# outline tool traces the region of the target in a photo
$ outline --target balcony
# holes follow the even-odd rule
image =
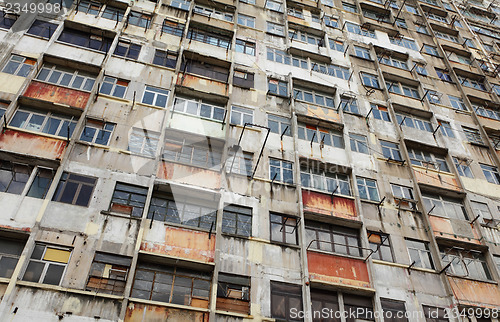
[[[435,216],[431,213],[429,216],[430,223],[433,230],[434,235],[437,239],[441,239],[452,240],[456,242],[470,243],[479,245],[481,244],[480,239],[481,238],[478,233],[468,221],[453,219],[446,218],[439,216]]]
[[[166,316],[174,321],[193,321],[208,322],[208,313],[202,310],[193,310],[181,309],[163,306],[160,306],[138,303],[134,300],[131,300],[133,303],[127,307],[124,321],[128,322],[139,321],[164,321]]]
[[[338,196],[333,196],[329,194],[308,190],[302,190],[302,199],[305,213],[310,213],[305,216],[310,216],[310,214],[317,214],[334,218],[352,221],[360,222],[360,220],[356,213],[355,200],[350,198]]]
[[[212,170],[194,167],[182,164],[174,163],[163,161],[160,165],[157,175],[159,179],[169,180],[178,183],[198,186],[211,189],[216,189],[220,188],[220,173]]]
[[[422,185],[436,187],[441,189],[450,190],[458,192],[462,191],[462,190],[456,178],[453,174],[445,172],[439,172],[433,169],[412,165],[413,170],[418,183]]]
[[[26,79],[25,77],[24,77],[13,75],[6,73],[0,72],[0,86],[1,92],[7,93],[10,94],[17,94],[19,90],[20,90]]]
[[[48,137],[11,129],[5,129],[0,135],[0,150],[8,151],[25,155],[30,155],[44,159],[60,160],[66,148],[67,144],[65,140]]]
[[[85,92],[69,88],[63,87],[58,86],[37,81],[33,80],[30,84],[26,90],[23,96],[38,100],[42,100],[60,105],[65,105],[73,107],[82,110],[86,107],[90,94],[89,92]]]
[[[500,305],[500,290],[497,284],[495,283],[484,282],[455,277],[448,276],[453,293],[454,293],[459,305],[468,306],[478,306],[497,309]]]

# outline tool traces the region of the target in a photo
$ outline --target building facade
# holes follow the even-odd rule
[[[225,0],[91,1],[52,0],[30,4],[3,2],[0,14],[0,321],[382,321],[497,321],[500,304],[500,107],[500,4],[479,1],[405,0]]]

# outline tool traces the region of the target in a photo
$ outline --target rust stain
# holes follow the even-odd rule
[[[177,309],[160,306],[137,303],[132,302],[128,305],[124,321],[127,322],[141,322],[145,321],[152,322],[175,321],[209,322],[209,313]]]
[[[303,190],[302,195],[303,199],[304,211],[317,213],[332,216],[354,220],[359,220],[356,212],[354,200],[342,197],[334,196],[333,199],[333,204],[331,195],[307,190]]]
[[[66,141],[37,135],[30,133],[7,129],[0,136],[0,149],[23,154],[28,154],[43,158],[49,159],[60,160],[66,148]]]
[[[490,283],[465,279],[461,278],[448,276],[454,294],[460,304],[467,305],[489,307],[500,307],[500,290],[498,285]]]
[[[32,81],[27,89],[24,94],[24,96],[51,102],[56,103],[63,104],[82,109],[84,109],[91,94],[86,92],[81,91],[39,82],[35,81]]]
[[[471,231],[474,237],[470,238],[465,237],[456,235],[456,234],[449,219],[435,216],[429,215],[429,219],[435,236],[460,241],[477,244],[480,245],[480,238],[476,230],[471,227]]]
[[[214,80],[199,77],[192,75],[179,73],[176,84],[186,87],[192,88],[203,92],[216,94],[224,96],[228,96],[228,87],[226,83]]]
[[[441,187],[445,189],[459,191],[461,190],[457,182],[456,177],[444,174],[438,174],[430,171],[426,172],[423,170],[419,170],[413,169],[418,182],[421,183],[434,186]]]
[[[311,251],[307,251],[308,267],[310,278],[327,282],[340,283],[351,286],[366,287],[366,288],[370,287],[370,282],[366,263],[361,259],[348,258],[331,254],[327,254]]]
[[[303,19],[298,18],[294,16],[288,15],[287,17],[288,21],[293,23],[296,24],[306,26],[310,26],[310,24]]]
[[[319,106],[314,105],[304,104],[307,105],[307,110],[306,115],[315,118],[323,119],[331,122],[335,122],[339,123],[340,121],[340,115],[331,109],[326,108]]]
[[[172,227],[166,227],[165,241],[163,242],[145,241],[141,243],[141,250],[165,255],[178,257],[205,262],[214,262],[215,241],[215,237],[214,233],[209,240],[209,233],[187,229]]]
[[[7,225],[0,225],[0,228],[3,228],[8,230],[12,230],[26,232],[31,232],[31,228],[28,227],[20,228]]]
[[[219,172],[173,163],[166,162],[162,162],[162,163],[158,170],[157,176],[162,179],[172,180],[183,183],[188,184],[199,186],[207,188],[216,189],[220,188],[220,176]]]

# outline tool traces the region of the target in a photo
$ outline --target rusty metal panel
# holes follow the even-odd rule
[[[84,109],[91,94],[86,92],[81,91],[39,82],[35,81],[32,81],[27,89],[24,94],[24,96],[51,102],[56,103],[63,104],[82,109]]]
[[[38,157],[47,159],[60,160],[66,147],[66,141],[57,139],[19,131],[7,129],[0,136],[0,149],[17,153],[37,156]]]
[[[303,190],[302,193],[303,203],[304,207],[304,211],[317,213],[332,216],[354,220],[359,220],[356,211],[355,204],[354,200],[342,197],[334,196],[332,200],[331,195],[307,190]]]
[[[472,280],[448,276],[454,294],[460,305],[469,305],[496,308],[500,307],[500,290],[498,285],[491,283]]]
[[[209,322],[209,313],[204,312],[176,309],[167,307],[143,304],[139,303],[130,303],[127,308],[124,321],[127,322],[153,322],[176,321]]]
[[[179,164],[166,162],[162,162],[162,163],[158,170],[158,177],[162,179],[172,180],[178,182],[213,189],[220,189],[220,173],[215,171]]]
[[[461,189],[458,184],[456,178],[452,175],[445,174],[441,173],[439,174],[434,172],[422,170],[414,169],[414,172],[418,182],[424,184],[435,186],[450,190],[461,191]]]
[[[433,230],[433,232],[436,237],[445,238],[453,240],[466,242],[470,243],[481,244],[480,239],[476,230],[468,222],[464,222],[465,225],[470,225],[470,233],[469,231],[470,238],[463,234],[459,234],[454,228],[450,219],[429,215],[429,219]]]
[[[338,113],[337,113],[332,109],[327,108],[315,105],[311,105],[304,103],[300,103],[307,106],[306,115],[313,118],[317,118],[328,121],[333,122],[339,123],[340,121],[340,117]]]
[[[198,77],[193,75],[179,73],[176,84],[182,86],[192,88],[198,91],[224,96],[228,96],[228,86],[226,83],[218,81],[205,78]]]
[[[361,259],[357,259],[334,255],[335,254],[326,254],[313,251],[308,251],[307,254],[309,274],[311,279],[334,283],[339,283],[351,286],[370,288],[370,282],[366,263]]]
[[[214,262],[215,241],[216,239],[214,233],[209,240],[209,233],[205,232],[173,227],[165,227],[166,230],[164,242],[142,241],[140,250],[155,253],[205,262]]]

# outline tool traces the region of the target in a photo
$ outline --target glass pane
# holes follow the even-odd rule
[[[65,268],[63,265],[49,264],[49,266],[46,273],[44,278],[43,283],[48,284],[55,285],[59,285]]]

